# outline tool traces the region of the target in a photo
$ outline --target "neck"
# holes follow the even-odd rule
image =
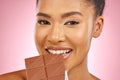
[[[87,57],[86,59],[81,62],[83,63],[81,63],[75,67],[73,68],[68,72],[69,80],[89,80],[90,76],[89,71],[88,73],[87,62]]]

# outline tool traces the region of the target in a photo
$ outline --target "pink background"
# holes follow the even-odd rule
[[[38,55],[34,42],[34,37],[35,17],[35,10],[36,4],[35,0],[0,0],[0,74],[1,74],[18,70],[26,68],[25,67],[24,62],[24,58],[33,56]],[[100,37],[96,39],[93,39],[91,48],[89,54],[89,60],[88,64],[90,72],[99,77],[103,80],[120,80],[120,41],[120,25],[119,27],[120,20],[119,22],[120,16],[120,4],[119,6],[120,0],[107,0],[107,2],[106,7],[104,12],[105,22],[103,31]]]

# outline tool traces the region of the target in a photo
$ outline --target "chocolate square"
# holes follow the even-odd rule
[[[44,67],[39,67],[37,68],[27,69],[27,80],[42,80],[47,79],[46,74]]]
[[[26,67],[28,69],[39,67],[44,66],[44,62],[42,54],[41,56],[37,56],[25,59]]]
[[[43,54],[45,65],[53,64],[61,62],[63,63],[63,55],[59,54],[60,55],[56,54],[45,54],[44,56]]]
[[[48,78],[51,77],[62,75],[66,74],[65,73],[65,71],[64,64],[59,62],[59,63],[54,64],[50,64],[46,66],[46,70]]]

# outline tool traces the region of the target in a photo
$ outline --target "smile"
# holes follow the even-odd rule
[[[53,54],[62,54],[64,58],[65,59],[69,57],[73,50],[71,49],[67,49],[63,48],[65,49],[59,48],[60,49],[56,48],[55,48],[53,49],[44,49],[48,52],[46,53]]]
[[[54,54],[67,54],[72,51],[70,50],[48,50],[49,53]]]

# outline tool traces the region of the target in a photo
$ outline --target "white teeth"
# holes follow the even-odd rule
[[[54,54],[65,54],[71,51],[69,50],[48,50],[49,53]]]

